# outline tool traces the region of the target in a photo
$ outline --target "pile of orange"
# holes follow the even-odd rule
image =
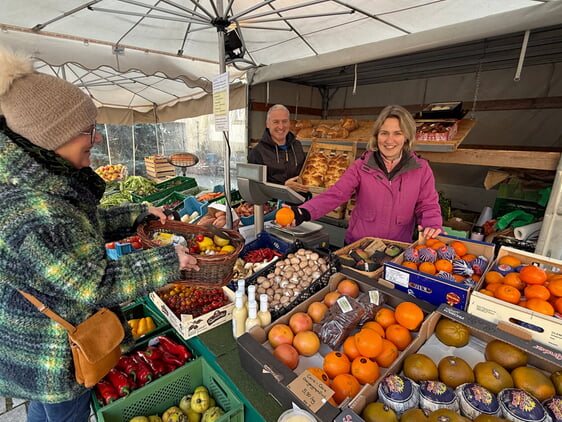
[[[497,271],[489,271],[485,277],[485,287],[480,292],[504,301],[524,307],[533,311],[552,316],[557,312],[562,314],[562,274],[546,271],[537,266],[531,264],[523,265],[519,259],[510,255],[505,255],[498,260],[498,264],[511,266],[515,270],[504,275]],[[520,266],[519,272],[515,271]]]
[[[325,355],[322,368],[315,368],[311,371],[321,379],[326,375],[330,381],[327,383],[334,392],[334,401],[338,404],[348,397],[352,398],[359,392],[361,385],[375,382],[379,377],[381,367],[387,368],[398,358],[400,351],[404,350],[412,341],[412,331],[417,330],[424,319],[424,314],[421,308],[413,302],[402,302],[394,309],[384,307],[378,310],[373,320],[364,323],[358,332],[346,338],[342,347],[342,351],[333,351]]]

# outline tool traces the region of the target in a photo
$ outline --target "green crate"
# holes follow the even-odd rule
[[[151,317],[156,325],[156,328],[150,332],[136,339],[137,343],[148,337],[154,337],[158,333],[171,327],[168,321],[160,313],[153,310],[144,299],[135,302],[127,306],[123,307],[122,311],[127,321],[132,319],[146,317]]]
[[[142,337],[138,339],[132,351],[125,354],[129,355],[138,350],[144,350],[151,344],[151,340],[161,335],[164,335],[174,341],[175,343],[183,345],[193,354],[194,358],[196,358],[201,354],[191,346],[187,344],[186,340],[181,337],[173,327],[169,326],[159,331],[154,331],[148,335]],[[95,414],[97,414],[100,409],[110,408],[122,401],[127,401],[133,393],[141,392],[146,388],[152,384],[155,380],[136,390],[128,396],[123,397],[116,401],[105,406],[101,406],[96,397],[95,390],[92,388],[91,403]],[[172,372],[161,377],[160,379],[170,379],[167,378],[184,367],[181,367]],[[159,312],[152,307],[148,306],[148,302],[144,302],[152,312]],[[187,366],[190,363],[186,363]]]
[[[197,386],[205,385],[219,406],[227,412],[216,422],[224,422],[229,421],[244,422],[244,410],[243,403],[230,388],[227,383],[211,365],[204,358],[200,357],[165,376],[144,386],[140,389],[135,391],[128,396],[101,408],[96,412],[97,422],[127,422],[135,416],[146,416],[155,414],[162,415],[165,410],[172,406],[177,406],[184,395],[192,393]]]
[[[166,205],[171,205],[180,200],[183,204],[183,201],[186,197],[186,195],[180,192],[172,192],[168,194],[168,195],[161,199],[152,202],[152,206],[158,207]]]
[[[158,191],[149,195],[142,197],[133,193],[132,194],[132,198],[134,203],[148,202],[152,203],[162,199],[174,192],[181,192],[197,186],[197,182],[194,178],[179,176],[154,185]]]

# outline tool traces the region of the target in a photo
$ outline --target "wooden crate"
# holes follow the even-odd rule
[[[176,168],[168,162],[167,157],[161,156],[156,155],[156,156],[145,157],[145,164],[147,175],[150,179],[155,180],[163,179],[169,177],[174,177],[176,174]]]
[[[323,152],[325,156],[329,158],[330,156],[343,155],[347,157],[348,163],[348,167],[354,162],[357,150],[357,147],[355,143],[349,143],[344,145],[332,143],[321,143],[313,141],[308,151],[306,160],[301,171],[301,176],[308,163],[309,157],[319,151]],[[316,194],[324,192],[327,188],[324,187],[308,186],[310,193]],[[343,216],[339,218],[343,218]]]

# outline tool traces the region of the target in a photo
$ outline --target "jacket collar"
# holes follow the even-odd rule
[[[395,178],[395,177],[413,169],[420,168],[423,166],[417,161],[415,153],[412,152],[407,154],[403,154],[400,163],[400,169],[396,173],[392,175],[391,179]],[[374,171],[379,170],[386,174],[386,170],[382,168],[377,161],[375,155],[379,151],[366,151],[362,154],[361,158],[363,161],[363,166],[364,170],[369,171]],[[381,159],[380,159],[382,164],[382,157]]]

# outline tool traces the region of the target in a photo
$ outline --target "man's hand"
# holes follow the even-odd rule
[[[296,176],[287,180],[286,179],[285,186],[286,186],[298,192],[303,192],[305,193],[309,191],[308,187],[298,182],[299,177],[297,176]]]

